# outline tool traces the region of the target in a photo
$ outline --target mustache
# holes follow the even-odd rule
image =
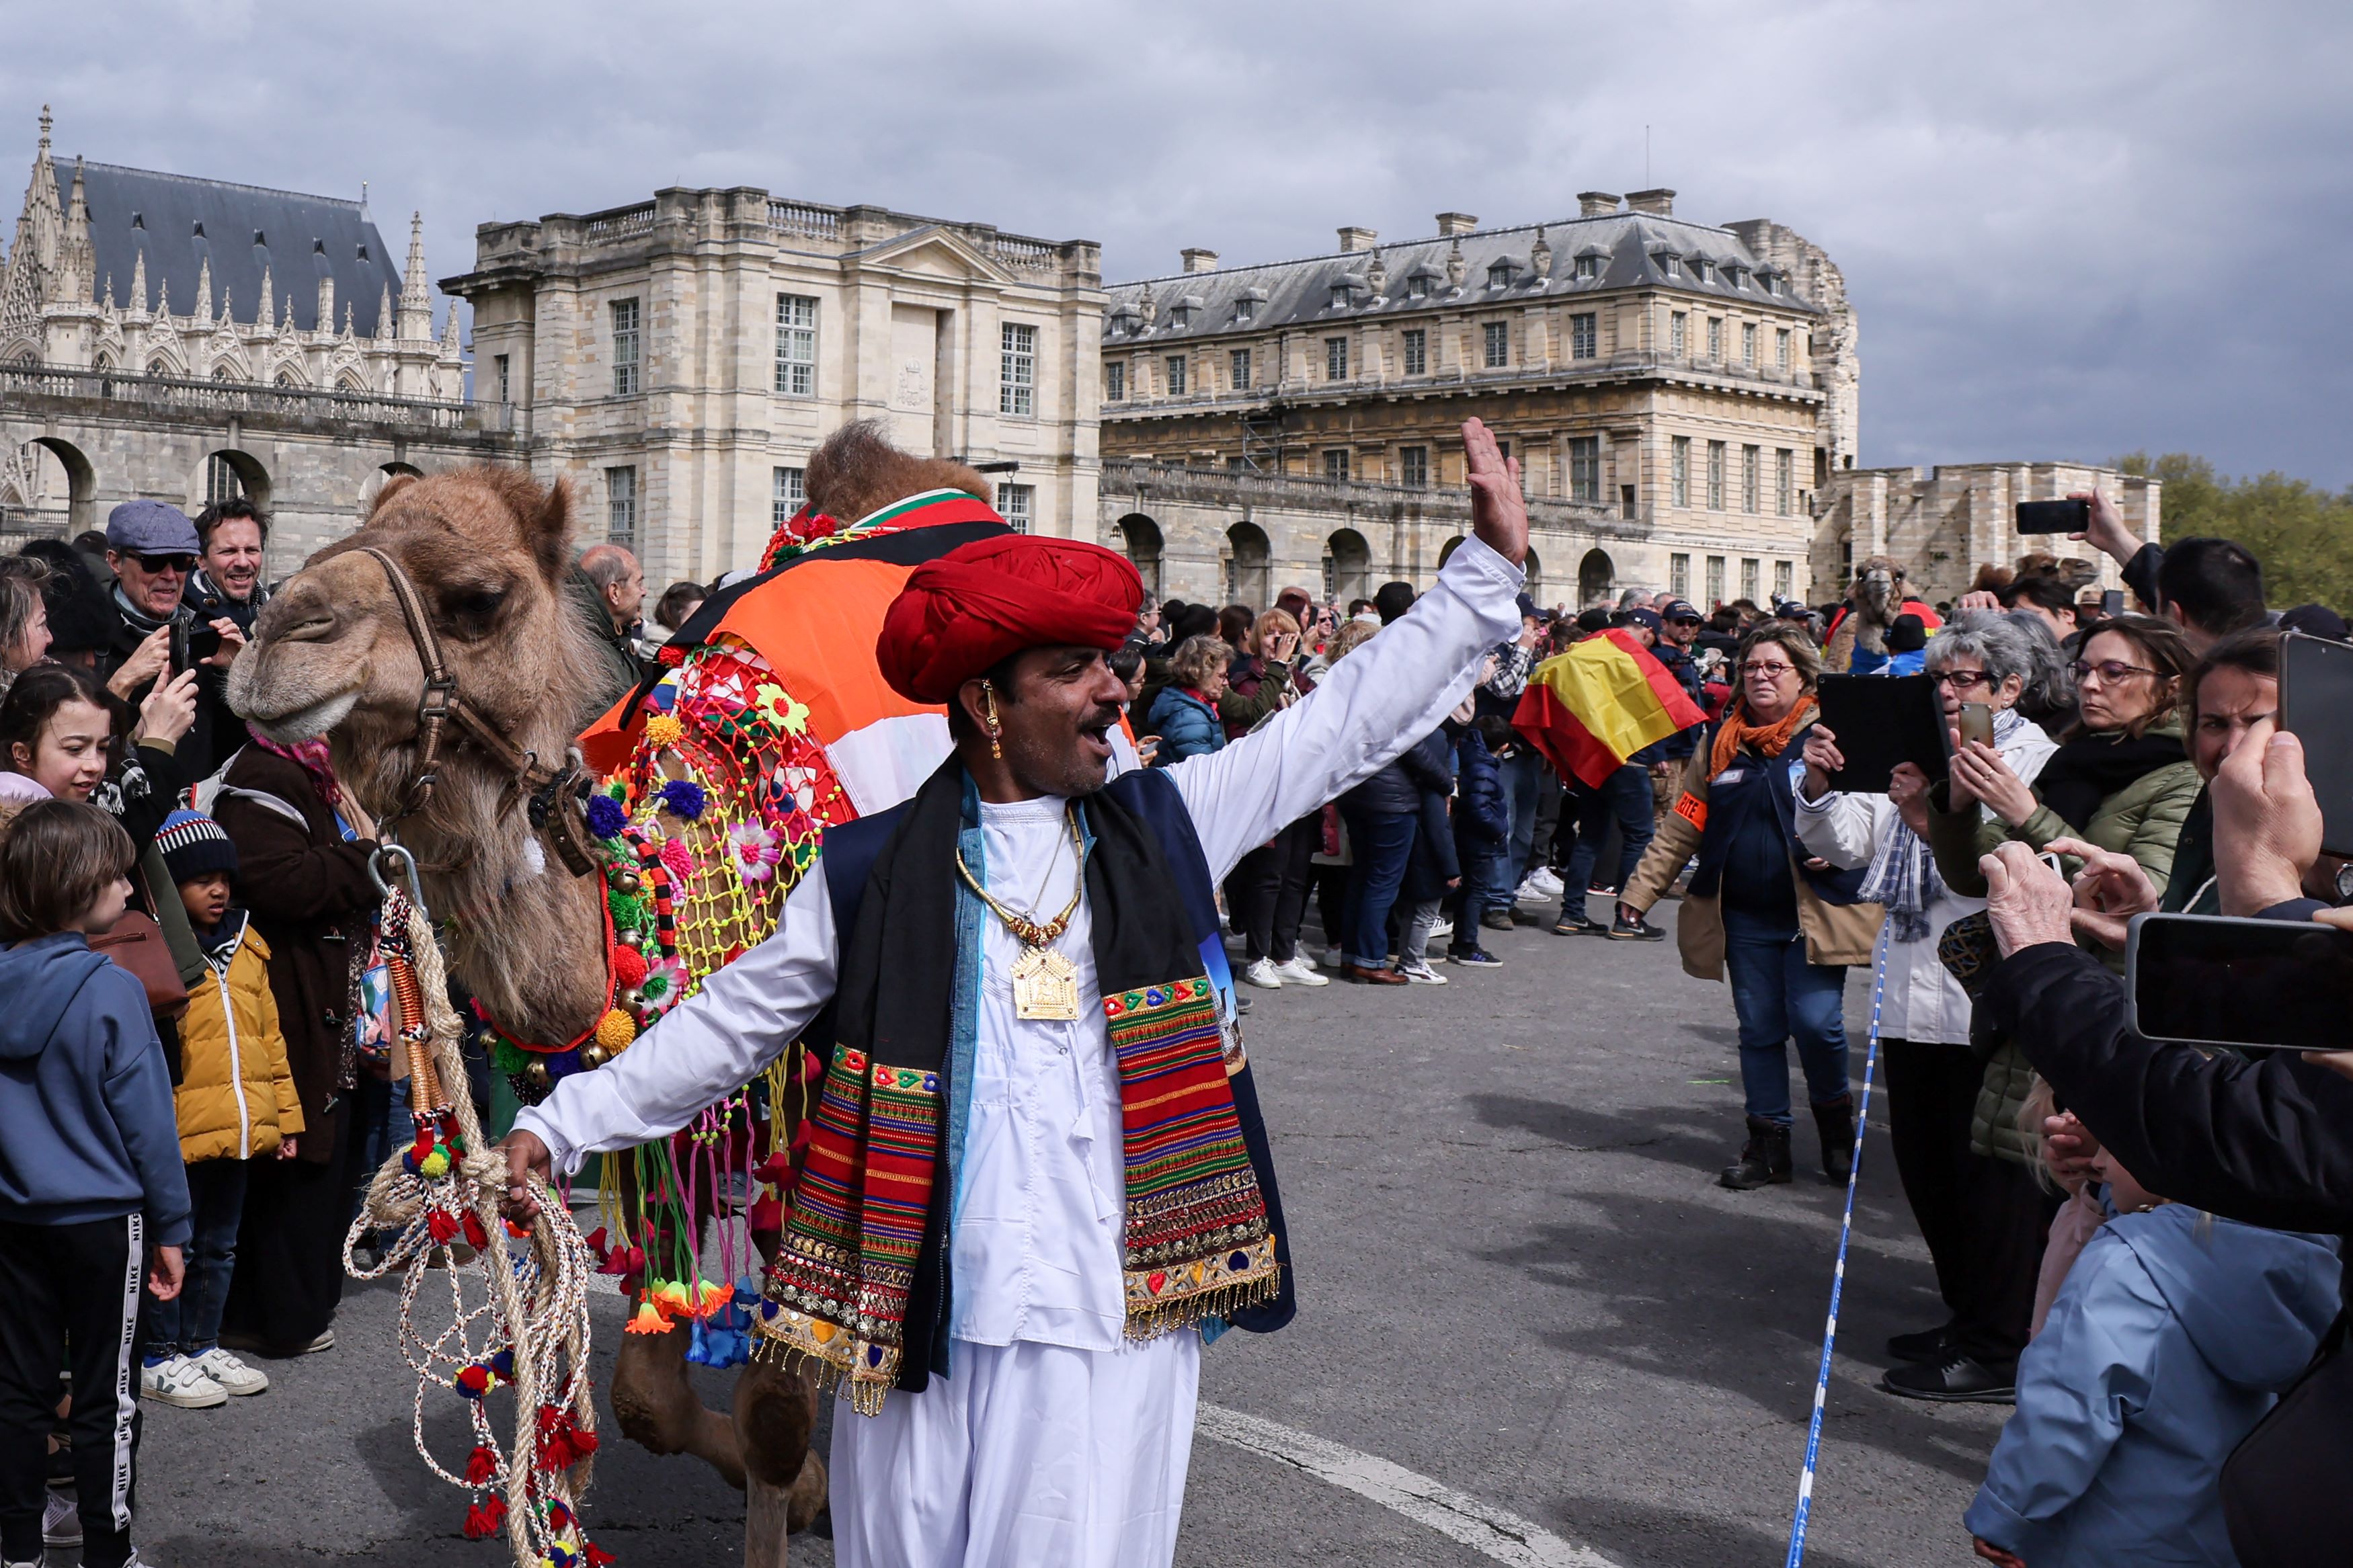
[[[1107,702],[1096,705],[1092,715],[1082,722],[1082,728],[1095,727],[1110,727],[1117,724],[1121,711],[1119,704]]]

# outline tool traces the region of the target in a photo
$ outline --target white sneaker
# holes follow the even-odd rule
[[[1556,873],[1547,868],[1538,868],[1529,875],[1523,886],[1524,892],[1531,884],[1535,889],[1540,901],[1550,901],[1561,898],[1565,891],[1565,886]]]
[[[1274,989],[1282,987],[1282,981],[1271,959],[1261,958],[1247,966],[1240,977],[1245,983],[1260,988]]]
[[[229,1395],[223,1388],[186,1356],[174,1356],[158,1363],[142,1368],[141,1389],[142,1396],[176,1407],[193,1409],[216,1407],[227,1404]]]
[[[1335,945],[1325,949],[1317,961],[1321,967],[1338,970],[1348,967],[1349,960],[1343,947]]]
[[[230,1352],[216,1345],[199,1355],[186,1359],[233,1397],[260,1394],[271,1386],[267,1374],[243,1362]]]
[[[1440,985],[1448,984],[1448,977],[1438,973],[1425,962],[1400,963],[1398,970],[1409,983],[1419,984],[1434,984]]]
[[[83,1543],[84,1538],[75,1498],[54,1489],[47,1490],[43,1521],[43,1538],[45,1546],[54,1548],[78,1548]]]
[[[1430,945],[1433,946],[1438,945],[1450,940],[1454,931],[1454,922],[1450,919],[1441,918],[1432,927],[1430,938]]]
[[[1285,984],[1295,984],[1312,987],[1324,986],[1332,984],[1328,976],[1318,973],[1303,953],[1297,953],[1293,960],[1275,966],[1275,973]]]

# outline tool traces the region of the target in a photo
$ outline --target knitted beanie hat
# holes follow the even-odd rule
[[[158,831],[155,841],[173,881],[182,883],[216,872],[237,873],[238,861],[235,846],[216,822],[206,814],[180,809],[170,814]]]

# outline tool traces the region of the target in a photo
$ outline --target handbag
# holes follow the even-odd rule
[[[2348,1541],[2353,1541],[2353,1493],[2343,1483],[2353,1468],[2353,1356],[2346,1353],[2347,1325],[2342,1316],[2325,1337],[2317,1358],[2224,1462],[2219,1485],[2228,1533],[2242,1568],[2296,1568],[2343,1562]]]
[[[129,910],[105,934],[89,939],[89,946],[133,975],[142,984],[151,1010],[161,1018],[178,1018],[186,1009],[190,995],[164,932],[153,918],[139,910]]]
[[[175,897],[168,907],[157,902],[152,890],[161,872],[163,886],[172,887],[158,849],[150,842],[136,869],[139,889],[157,916],[131,908],[107,933],[89,940],[89,946],[125,969],[142,983],[152,1012],[161,1020],[175,1020],[185,1013],[189,1002],[189,987],[201,978],[206,967],[183,908]]]

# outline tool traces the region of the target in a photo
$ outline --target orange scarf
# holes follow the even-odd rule
[[[1818,709],[1812,700],[1802,698],[1782,720],[1767,726],[1750,723],[1745,717],[1745,705],[1736,700],[1719,726],[1713,743],[1708,776],[1711,781],[1733,761],[1743,747],[1749,747],[1768,759],[1781,754],[1796,732],[1813,719]]]

